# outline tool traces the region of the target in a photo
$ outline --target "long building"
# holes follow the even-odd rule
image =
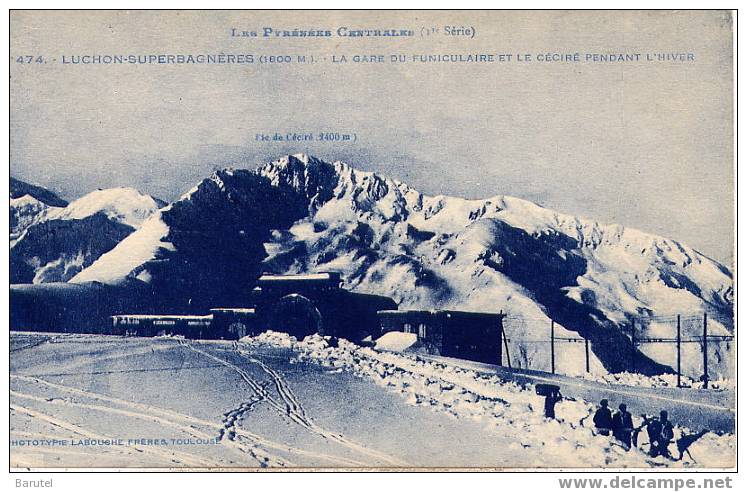
[[[111,334],[129,336],[151,336],[178,335],[194,339],[213,338],[211,331],[212,315],[201,316],[197,315],[160,315],[140,314],[112,315],[112,329]]]
[[[380,327],[379,335],[394,331],[416,334],[419,342],[440,355],[500,365],[502,361],[503,313],[487,313],[439,310],[425,311],[415,311],[384,310],[378,312]]]
[[[190,338],[236,339],[270,330],[286,332],[300,339],[315,333],[343,338],[356,342],[377,334],[379,327],[378,310],[397,310],[396,302],[386,297],[350,292],[341,287],[341,278],[338,272],[295,275],[264,275],[260,277],[247,302],[250,307],[212,308],[207,315],[137,314],[119,314],[112,317],[112,334],[148,336],[169,334],[180,335]]]

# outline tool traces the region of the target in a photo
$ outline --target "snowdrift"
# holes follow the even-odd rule
[[[324,337],[312,336],[300,341],[283,333],[267,332],[255,337],[245,337],[241,342],[248,345],[256,344],[292,348],[301,360],[352,372],[400,394],[408,403],[446,413],[459,420],[468,419],[484,423],[488,429],[498,431],[501,442],[518,453],[530,452],[536,456],[536,467],[547,467],[549,462],[555,466],[620,468],[683,467],[700,466],[718,468],[735,466],[736,444],[735,435],[707,432],[689,447],[692,457],[685,455],[682,460],[674,461],[661,457],[651,458],[645,453],[649,445],[644,431],[639,436],[639,445],[627,451],[613,438],[595,433],[592,418],[596,408],[592,402],[567,397],[556,406],[557,421],[544,418],[543,399],[535,394],[534,388],[475,371],[410,355],[381,352],[342,340],[332,346]],[[693,434],[693,430],[675,426],[675,440]],[[670,446],[673,457],[678,457],[677,446],[673,442]],[[642,419],[635,415],[633,425],[640,426]]]

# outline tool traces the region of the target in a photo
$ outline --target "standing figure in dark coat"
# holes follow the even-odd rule
[[[651,418],[648,422],[646,427],[646,431],[648,436],[650,445],[649,454],[651,457],[655,457],[659,455],[660,446],[659,442],[661,438],[661,424],[659,420],[655,418]]]
[[[668,419],[668,414],[666,410],[661,410],[659,419],[651,419],[646,428],[648,434],[651,447],[649,453],[652,458],[660,455],[671,459],[672,457],[667,447],[674,437],[672,424]]]
[[[599,433],[608,437],[612,428],[612,416],[611,411],[608,407],[608,400],[602,399],[600,402],[600,406],[597,410],[594,416],[593,421],[596,428]]]
[[[631,447],[631,439],[634,428],[632,420],[632,415],[628,412],[625,404],[621,403],[619,406],[619,411],[614,414],[612,421],[612,430],[614,437],[622,443],[624,448],[628,451]]]
[[[668,419],[668,414],[666,410],[662,410],[660,413],[661,431],[659,442],[659,454],[668,458],[673,459],[673,458],[668,448],[669,444],[673,441],[674,435],[672,423]]]
[[[548,418],[555,419],[555,404],[563,399],[562,395],[559,390],[550,391],[545,397],[544,409],[545,411],[545,417]]]
[[[640,433],[643,429],[647,429],[648,425],[652,422],[652,418],[645,414],[641,414],[642,421],[640,425],[633,430],[632,440],[632,444],[634,447],[638,447],[638,437]]]

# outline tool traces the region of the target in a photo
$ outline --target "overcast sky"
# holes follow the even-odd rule
[[[216,168],[227,166],[253,167],[287,152],[306,152],[329,160],[340,160],[405,181],[421,191],[474,198],[505,194],[529,199],[554,209],[605,222],[616,222],[680,240],[731,266],[733,242],[733,168],[731,23],[727,14],[708,12],[547,13],[381,14],[377,15],[306,13],[296,15],[228,13],[97,13],[79,14],[14,12],[11,22],[11,55],[45,55],[46,65],[11,63],[11,174],[52,189],[71,199],[97,188],[128,185],[164,199],[174,199]],[[591,63],[391,64],[332,64],[331,56],[362,54],[545,53],[693,53],[694,62]],[[60,57],[86,54],[221,53],[316,55],[321,62],[304,65],[63,65]],[[264,27],[337,29],[343,27],[415,29],[415,38],[357,39],[336,37],[311,39],[231,38],[229,29],[260,30]],[[258,143],[256,133],[326,131],[356,134],[356,143]],[[475,26],[474,39],[443,37],[444,25]],[[440,34],[422,39],[420,27],[439,27]]]

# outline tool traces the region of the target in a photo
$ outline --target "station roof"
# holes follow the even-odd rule
[[[505,313],[483,312],[455,311],[457,310],[381,310],[376,312],[378,314],[399,317],[403,317],[417,315],[423,316],[424,315],[436,315],[443,314],[447,315],[466,316],[500,317],[506,317]]]
[[[258,282],[308,281],[340,281],[340,274],[336,272],[323,272],[321,273],[293,274],[286,275],[264,274],[258,280]]]
[[[126,318],[129,319],[152,320],[210,320],[214,317],[211,315],[164,315],[142,314],[125,314],[123,315],[114,315],[110,318],[117,319],[122,319]]]
[[[249,314],[255,314],[255,308],[211,308],[210,312],[230,313]]]

